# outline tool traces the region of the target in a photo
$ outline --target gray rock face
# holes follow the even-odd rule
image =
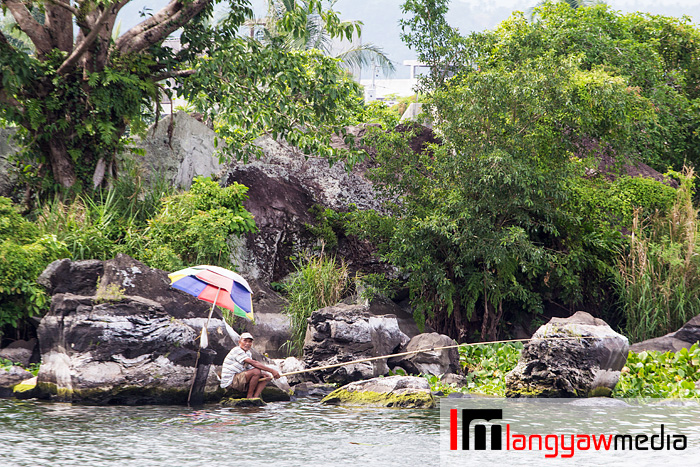
[[[62,259],[50,263],[36,281],[44,287],[49,295],[65,293],[80,295],[93,296],[96,292],[97,282],[104,272],[104,262],[97,260],[73,261],[66,259]]]
[[[636,353],[644,351],[656,351],[665,352],[669,351],[676,352],[683,348],[689,348],[695,343],[700,342],[700,315],[693,318],[677,331],[663,336],[636,343],[631,346],[630,350]]]
[[[0,357],[25,366],[29,365],[31,363],[39,361],[38,348],[38,343],[36,339],[30,339],[29,341],[19,340],[12,343],[6,347],[0,350]],[[36,358],[32,358],[36,355]]]
[[[304,363],[304,362],[295,357],[291,356],[284,359],[277,359],[273,360],[276,366],[280,369],[280,373],[291,373],[308,369]],[[294,385],[309,381],[315,381],[316,379],[312,374],[312,372],[305,372],[292,375],[286,377],[289,384]]]
[[[209,309],[208,305],[183,292],[171,288],[165,272],[151,269],[127,256],[121,255],[113,260],[104,262],[56,262],[44,272],[44,281],[56,290],[89,291],[96,271],[101,271],[100,288],[88,296],[69,292],[53,293],[50,312],[41,320],[38,330],[42,361],[36,388],[42,396],[57,400],[103,404],[183,403],[187,400],[199,343],[197,338],[206,321]],[[234,343],[220,315],[216,312],[208,327],[209,347],[214,352],[213,363],[219,365]],[[218,391],[218,382],[214,373],[210,371],[206,384],[206,392],[212,394]],[[87,284],[78,284],[77,279],[88,280]]]
[[[147,152],[141,163],[148,173],[157,173],[178,187],[189,188],[195,176],[211,176],[220,172],[223,167],[215,156],[215,133],[203,123],[181,111],[165,118],[149,130],[146,137],[140,144]]]
[[[539,328],[533,336],[532,340],[525,345],[518,364],[506,377],[506,397],[585,397],[610,395],[619,379],[620,371],[626,362],[629,346],[627,338],[615,332],[602,320],[593,317],[587,313],[579,311],[569,318],[554,318],[547,324]]]
[[[19,150],[12,140],[15,133],[15,130],[11,128],[0,128],[0,196],[11,197],[16,186],[17,176],[10,171],[11,165],[8,159]]]
[[[31,373],[17,366],[11,366],[8,371],[0,367],[0,397],[11,397],[13,394],[13,386],[33,377]]]
[[[247,186],[249,199],[243,204],[254,216],[259,231],[248,236],[245,242],[240,242],[234,254],[234,261],[246,277],[268,281],[278,281],[295,269],[289,256],[295,256],[316,244],[316,240],[304,225],[317,222],[308,211],[315,205],[342,211],[348,210],[351,204],[363,209],[381,209],[380,203],[375,198],[372,184],[364,175],[363,170],[359,167],[349,172],[341,162],[330,167],[325,159],[306,157],[283,142],[276,141],[269,137],[262,137],[255,142],[266,154],[261,159],[244,163],[233,162],[221,177],[221,184],[228,185],[236,182]],[[377,261],[372,258],[373,250],[369,244],[353,237],[339,238],[338,255],[344,257],[352,270],[378,268]],[[364,129],[354,128],[354,132],[359,136],[364,133]]]
[[[244,325],[244,331],[252,333],[255,337],[255,346],[259,352],[266,355],[271,358],[279,358],[287,355],[282,346],[291,337],[290,328],[290,322],[288,316],[279,312],[275,313],[266,313],[260,312],[255,307],[255,324],[247,320]]]
[[[310,317],[304,347],[304,362],[307,368],[312,368],[394,353],[401,345],[407,343],[409,339],[399,328],[396,317],[392,315],[376,316],[368,313],[365,306],[340,304],[315,311]],[[312,372],[314,376],[322,379],[327,382],[342,384],[387,374],[389,370],[385,359],[381,359],[368,362],[351,364],[337,368]]]
[[[308,210],[316,204],[339,210],[347,210],[351,204],[364,208],[381,209],[375,198],[371,182],[365,177],[361,167],[349,172],[341,162],[330,167],[326,159],[304,156],[284,142],[278,142],[269,137],[261,137],[255,143],[266,154],[260,159],[246,163],[235,161],[222,165],[215,154],[215,133],[204,124],[183,112],[178,112],[174,116],[163,119],[156,128],[152,128],[140,145],[147,152],[141,163],[147,173],[159,173],[177,186],[188,188],[193,178],[197,175],[219,177],[224,187],[236,182],[247,185],[249,199],[243,204],[255,217],[258,232],[250,235],[243,241],[235,239],[236,246],[232,260],[248,280],[263,279],[267,282],[280,280],[295,268],[289,258],[316,244],[304,225],[315,222]],[[377,262],[372,257],[373,251],[369,244],[353,238],[343,238],[339,247],[339,255],[348,258],[357,265],[353,270],[369,265],[377,268]],[[365,130],[359,126],[348,130],[360,138]]]
[[[430,374],[438,376],[448,373],[458,373],[460,368],[457,348],[438,350],[429,350],[409,355],[399,357],[395,357],[389,360],[389,364],[392,368],[397,367],[401,367],[410,374]],[[448,336],[435,333],[424,333],[413,337],[405,347],[400,350],[400,352],[407,352],[424,349],[431,349],[455,345],[458,343]]]
[[[368,313],[375,315],[386,315],[390,314],[396,316],[400,330],[410,338],[414,337],[421,333],[411,314],[391,300],[386,298],[377,297],[368,303]],[[425,331],[428,332],[432,331],[432,328]]]

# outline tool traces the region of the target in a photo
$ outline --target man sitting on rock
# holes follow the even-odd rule
[[[250,350],[253,343],[253,337],[250,333],[246,332],[239,337],[239,345],[230,351],[223,362],[220,386],[242,392],[247,392],[247,398],[259,398],[264,388],[271,379],[276,379],[280,377],[279,372],[253,359]],[[263,375],[262,371],[269,372],[272,376]]]

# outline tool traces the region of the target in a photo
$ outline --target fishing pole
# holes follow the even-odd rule
[[[505,340],[490,341],[474,343],[465,343],[446,346],[426,348],[422,349],[375,357],[371,357],[340,363],[307,369],[284,373],[279,375],[282,377],[298,374],[334,368],[353,364],[360,363],[388,358],[397,357],[424,352],[443,350],[464,346],[472,346],[490,344],[509,343],[536,340],[556,340],[589,339],[599,339],[612,338],[615,336],[604,336],[600,337],[592,336],[581,336],[575,337],[533,338],[511,339]]]

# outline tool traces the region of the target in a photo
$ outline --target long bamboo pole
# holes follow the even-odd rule
[[[522,342],[534,340],[559,340],[598,339],[613,338],[613,336],[607,337],[583,336],[578,337],[544,338],[530,338],[516,339],[470,343],[456,344],[447,346],[435,347],[416,350],[381,356],[365,358],[346,362],[290,372],[280,374],[281,377],[339,367],[359,363],[413,354],[448,349],[463,346],[474,346],[479,345],[503,343]]]

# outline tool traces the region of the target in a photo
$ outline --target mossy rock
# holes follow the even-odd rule
[[[253,407],[261,407],[267,404],[260,398],[227,398],[222,400],[221,404],[226,407],[244,408]]]
[[[368,405],[375,405],[387,407],[406,408],[435,408],[436,404],[435,400],[431,393],[421,390],[399,390],[395,392],[383,393],[371,391],[350,391],[343,388],[339,388],[321,400],[321,402],[327,404]]]
[[[37,378],[36,377],[23,381],[12,388],[13,392],[13,396],[19,399],[28,399],[36,397],[36,392]]]

